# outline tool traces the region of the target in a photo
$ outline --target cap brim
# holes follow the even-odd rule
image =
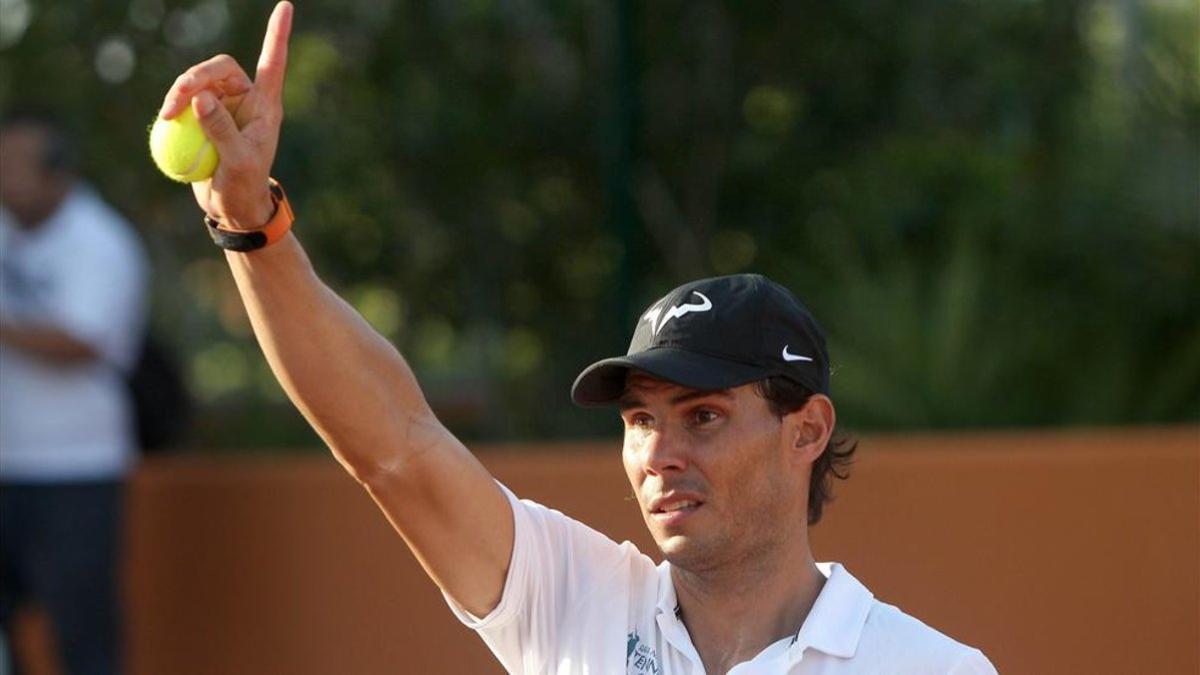
[[[574,403],[584,407],[595,407],[614,404],[624,393],[626,376],[630,370],[637,370],[684,387],[705,391],[723,390],[767,378],[772,372],[762,367],[734,362],[702,354],[670,347],[657,347],[632,355],[605,359],[588,366],[575,380],[571,393]]]

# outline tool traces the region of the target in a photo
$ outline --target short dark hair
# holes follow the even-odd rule
[[[34,107],[16,107],[0,116],[0,131],[18,127],[32,127],[45,132],[45,145],[42,156],[42,167],[50,172],[73,171],[78,167],[78,151],[74,136],[61,117],[52,112]]]
[[[857,448],[857,439],[847,434],[841,433],[836,428],[822,453],[813,463],[809,483],[808,506],[808,525],[815,525],[821,518],[825,504],[832,500],[832,482],[835,477],[843,480],[848,478],[853,455]],[[780,418],[803,407],[814,393],[797,382],[782,376],[772,376],[758,382],[758,393],[766,400],[771,411]]]

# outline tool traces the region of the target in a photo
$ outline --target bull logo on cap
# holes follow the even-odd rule
[[[650,309],[642,316],[642,320],[649,321],[652,335],[657,335],[661,328],[672,319],[680,317],[693,312],[705,312],[711,310],[713,306],[709,298],[699,291],[692,291],[692,294],[699,297],[702,302],[696,303],[683,303],[671,307],[664,315],[661,304],[655,306]]]

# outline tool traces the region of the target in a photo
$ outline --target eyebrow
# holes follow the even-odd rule
[[[726,390],[692,390],[677,395],[673,397],[669,401],[671,405],[678,405],[690,401],[714,396],[729,400],[735,398]],[[638,407],[644,407],[646,403],[640,398],[633,395],[626,395],[617,401],[618,408],[622,411]]]

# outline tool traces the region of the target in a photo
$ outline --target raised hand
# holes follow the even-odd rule
[[[277,147],[283,114],[282,97],[293,12],[292,4],[284,0],[276,5],[269,20],[253,82],[230,55],[219,55],[192,67],[178,77],[166,95],[159,115],[165,119],[174,118],[190,104],[207,135],[218,150],[220,163],[211,179],[192,184],[197,202],[206,213],[231,229],[255,229],[268,222],[274,210],[266,184]]]

